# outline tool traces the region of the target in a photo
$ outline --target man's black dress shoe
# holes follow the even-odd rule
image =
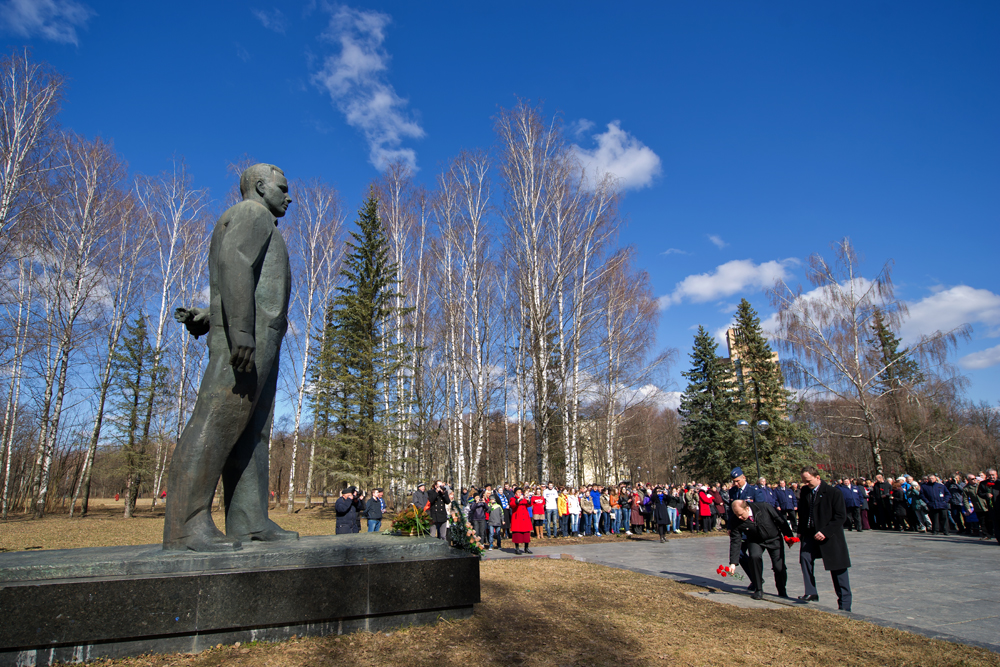
[[[762,591],[755,591],[751,593],[751,598],[755,600],[759,600],[763,599],[763,595]]]
[[[819,595],[802,595],[797,598],[798,600],[806,602],[814,602],[819,600]]]

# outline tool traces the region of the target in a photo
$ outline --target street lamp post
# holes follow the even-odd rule
[[[756,435],[758,430],[762,433],[767,431],[770,427],[769,421],[764,420],[760,420],[753,424],[745,419],[741,419],[737,423],[738,428],[745,433],[748,429],[752,435],[757,473],[757,479],[759,480],[761,476]]]

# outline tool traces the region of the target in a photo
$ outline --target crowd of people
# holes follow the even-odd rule
[[[613,485],[590,484],[581,487],[504,484],[465,488],[457,492],[440,480],[418,486],[410,501],[430,515],[432,537],[446,538],[450,504],[456,499],[487,549],[501,548],[503,539],[513,540],[516,550],[528,549],[529,539],[652,533],[664,542],[670,533],[719,531],[727,529],[727,516],[732,500],[768,503],[795,530],[797,526],[801,484],[779,480],[776,484],[760,477],[755,484],[703,484],[691,482],[682,485],[634,483]],[[964,474],[957,472],[945,479],[931,474],[918,480],[908,474],[886,480],[881,474],[863,481],[845,477],[830,481],[843,495],[847,516],[845,529],[858,531],[878,529],[948,535],[954,533],[1000,542],[997,470]],[[369,532],[379,531],[386,506],[382,489],[375,489],[368,495],[348,486],[335,504],[338,533],[359,532],[362,518],[366,519]]]
[[[785,545],[802,541],[798,556],[806,593],[798,598],[801,602],[818,602],[814,566],[817,559],[831,575],[839,609],[851,612],[852,596],[848,571],[851,565],[845,531],[885,530],[947,535],[953,532],[1000,542],[1000,486],[996,469],[963,475],[957,472],[945,480],[932,473],[918,480],[908,474],[887,480],[881,475],[862,480],[843,478],[824,481],[815,467],[805,467],[798,481],[770,484],[762,477],[750,485],[741,468],[732,469],[729,484],[705,484],[663,485],[625,482],[612,487],[594,483],[583,487],[504,484],[454,490],[439,479],[430,486],[420,482],[410,499],[412,506],[429,514],[430,536],[446,540],[455,502],[487,550],[500,549],[505,538],[513,541],[515,554],[530,553],[531,538],[548,538],[655,533],[663,543],[672,532],[728,530],[730,541],[730,564],[719,568],[733,574],[738,563],[749,576],[751,597],[763,598],[763,554],[769,554],[778,595],[786,598]],[[361,515],[368,519],[368,532],[378,531],[386,506],[380,489],[375,489],[369,497],[348,486],[336,503],[337,533],[359,532]]]

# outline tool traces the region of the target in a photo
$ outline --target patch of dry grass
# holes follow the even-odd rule
[[[489,666],[595,666],[636,667],[650,665],[809,665],[813,667],[855,665],[967,665],[1000,667],[1000,656],[986,650],[940,641],[806,608],[744,609],[694,598],[686,593],[697,588],[664,579],[571,560],[527,559],[499,559],[481,562],[482,600],[471,619],[411,628],[387,634],[359,633],[340,637],[302,638],[280,643],[222,647],[196,655],[155,655],[102,663],[131,667],[200,666],[290,667],[324,665],[436,667],[462,663]],[[0,524],[0,549],[59,548],[158,543],[162,537],[163,507],[142,509],[134,520],[121,519],[121,504],[96,502],[89,517],[81,519],[52,514],[39,522],[18,516]],[[333,532],[333,509],[319,507],[287,515],[281,507],[271,513],[280,525],[308,536]],[[620,537],[532,540],[535,546],[624,539]],[[659,539],[647,534],[638,539]]]
[[[935,640],[809,609],[750,610],[696,599],[686,594],[692,587],[663,579],[575,561],[540,559],[512,559],[482,562],[482,602],[471,619],[446,622],[384,634],[360,633],[338,637],[295,639],[280,643],[217,648],[197,655],[146,656],[108,663],[131,667],[197,666],[290,667],[322,665],[437,667],[448,664],[472,664],[485,667],[554,666],[741,665],[879,666],[952,665],[1000,666],[1000,657],[985,650]]]

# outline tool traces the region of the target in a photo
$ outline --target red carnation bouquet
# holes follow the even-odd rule
[[[729,573],[727,565],[720,565],[717,569],[717,574],[723,577],[729,576],[742,582],[745,578],[737,572]]]
[[[790,547],[800,542],[800,538],[792,536],[794,537],[785,537],[784,540],[786,544]]]

